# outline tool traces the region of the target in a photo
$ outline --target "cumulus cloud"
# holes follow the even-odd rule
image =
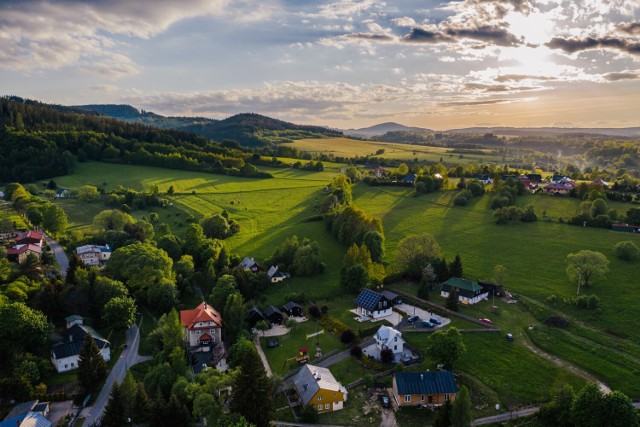
[[[603,77],[605,80],[611,82],[623,80],[633,80],[640,79],[640,71],[625,71],[621,72],[613,72],[605,74]]]
[[[634,55],[640,55],[640,42],[628,40],[624,38],[608,37],[585,37],[581,38],[561,37],[553,37],[549,42],[544,45],[552,49],[559,49],[570,54],[581,51],[592,49],[614,49]]]
[[[410,32],[403,37],[403,41],[414,43],[439,43],[454,42],[461,39],[468,39],[480,41],[500,46],[516,46],[523,42],[504,28],[488,25],[483,25],[475,28],[456,28],[452,27],[434,31],[421,28],[412,28]]]
[[[616,26],[619,31],[629,34],[640,34],[640,21],[635,21],[637,22],[633,22],[621,23]]]

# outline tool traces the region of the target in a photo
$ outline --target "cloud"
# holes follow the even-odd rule
[[[617,29],[625,33],[630,34],[640,34],[640,20],[635,22],[621,23],[616,26]]]
[[[516,46],[522,44],[520,40],[504,28],[490,25],[484,25],[474,28],[460,28],[450,27],[439,30],[433,30],[416,27],[412,28],[409,33],[402,37],[405,42],[416,43],[445,43],[454,42],[463,39],[468,39],[480,41],[500,46]]]
[[[459,101],[443,102],[438,105],[443,106],[476,106],[485,105],[504,104],[508,104],[514,102],[514,100],[508,99],[485,99],[487,100],[463,101]]]
[[[505,74],[503,75],[498,75],[495,79],[496,82],[504,83],[505,82],[517,82],[525,80],[537,81],[541,81],[556,80],[556,77],[539,76],[535,75],[515,74]]]
[[[418,43],[436,43],[449,42],[454,41],[452,38],[445,35],[441,32],[437,31],[430,31],[415,27],[411,29],[409,33],[403,36],[403,40],[407,42]]]
[[[622,72],[613,72],[605,74],[603,77],[605,80],[611,82],[623,80],[633,80],[640,79],[640,71],[626,71]]]
[[[544,45],[552,49],[559,49],[570,54],[581,51],[592,49],[614,49],[634,55],[640,55],[640,42],[628,40],[624,38],[608,37],[588,37],[578,38],[554,37]]]
[[[527,91],[539,90],[543,89],[542,87],[530,86],[512,86],[501,84],[468,83],[466,83],[463,88],[466,90],[477,92],[492,93],[514,93],[518,92]]]
[[[381,42],[392,41],[394,40],[394,38],[386,34],[361,33],[360,33],[353,33],[344,35],[345,38],[351,39],[368,40]]]

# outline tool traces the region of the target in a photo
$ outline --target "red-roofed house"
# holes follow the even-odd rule
[[[184,327],[185,337],[191,347],[196,347],[202,345],[208,345],[222,342],[222,320],[220,314],[212,307],[204,302],[192,310],[180,310],[180,320]]]
[[[21,263],[25,261],[29,254],[34,254],[40,259],[42,252],[42,247],[38,245],[32,244],[18,244],[7,249],[7,257],[9,261]]]
[[[42,246],[43,244],[43,233],[38,231],[29,230],[29,231],[19,233],[15,240],[16,245],[25,244],[32,244]]]

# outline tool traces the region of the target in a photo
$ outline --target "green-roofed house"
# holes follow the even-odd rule
[[[453,277],[442,283],[441,288],[441,297],[447,298],[452,288],[456,289],[459,296],[459,303],[471,305],[487,299],[489,294],[487,290],[486,290],[476,282],[457,277]]]

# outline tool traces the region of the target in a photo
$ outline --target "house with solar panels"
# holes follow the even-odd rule
[[[387,297],[382,294],[369,289],[363,289],[355,300],[356,309],[358,314],[362,316],[373,317],[371,318],[376,319],[388,316],[392,314],[392,302]]]
[[[396,372],[392,380],[393,396],[399,406],[425,406],[434,407],[443,405],[447,401],[454,401],[458,392],[458,388],[452,372],[443,370],[437,371],[411,372]]]

